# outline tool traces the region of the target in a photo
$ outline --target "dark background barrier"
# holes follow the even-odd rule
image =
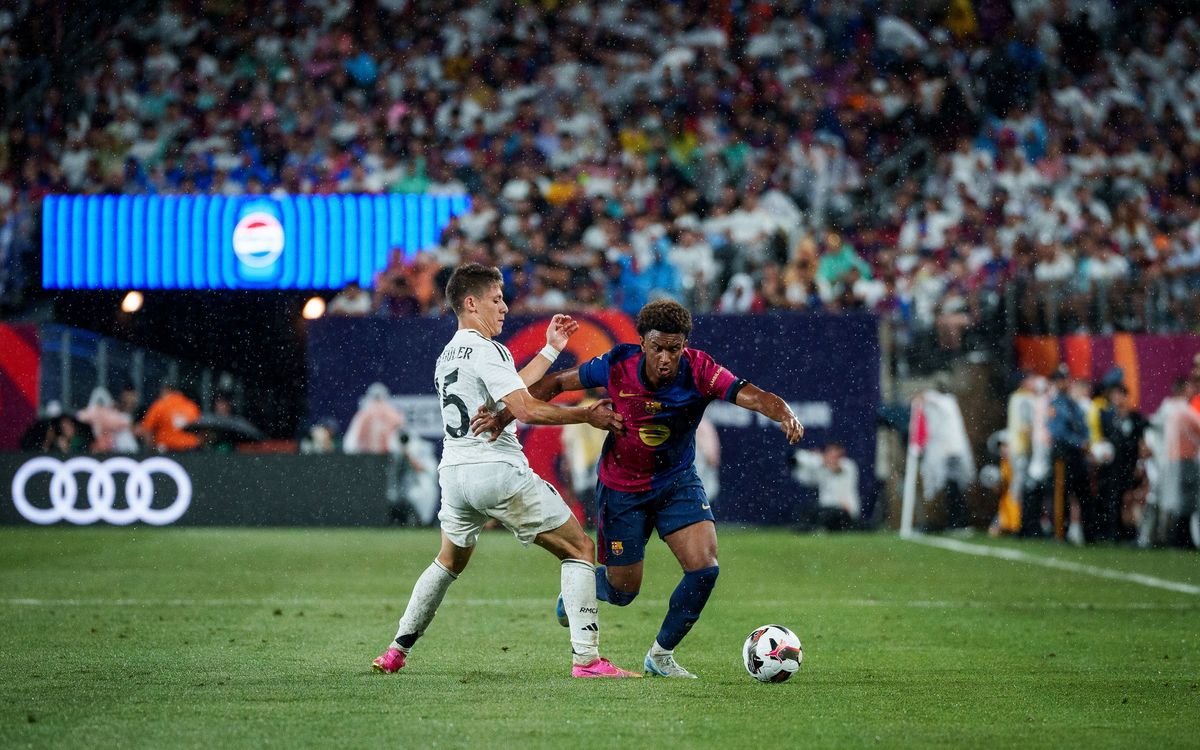
[[[199,454],[168,454],[189,476],[193,492],[190,506],[175,526],[383,526],[389,522],[389,510],[386,498],[388,458],[380,456]],[[0,478],[7,500],[0,504],[0,524],[29,524],[17,511],[11,496],[14,475],[34,454],[0,454]],[[49,508],[51,473],[40,473],[29,478],[23,489],[31,504],[39,508]],[[154,508],[166,507],[175,500],[177,491],[174,481],[159,473],[152,475],[155,492]],[[83,470],[73,476],[78,492],[76,507],[83,509],[89,505],[89,472]],[[124,507],[125,474],[116,473],[116,507]],[[131,457],[143,463],[150,455]]]
[[[776,314],[753,316],[697,316],[689,345],[706,351],[731,372],[790,401],[807,430],[801,447],[816,449],[831,441],[840,441],[859,466],[864,516],[872,513],[876,492],[874,475],[875,417],[880,403],[878,321],[873,315]],[[307,325],[309,422],[332,417],[344,430],[369,384],[379,381],[397,395],[396,403],[408,416],[411,429],[440,442],[441,429],[433,382],[433,362],[457,327],[452,318],[383,319],[328,317]],[[720,521],[777,524],[792,520],[797,500],[812,495],[792,480],[788,463],[793,451],[776,425],[728,404],[714,403],[707,412],[721,436],[721,493],[714,505]],[[633,321],[619,312],[579,315],[582,326],[553,369],[566,368],[609,350],[616,343],[638,341]],[[528,361],[543,345],[548,316],[510,316],[500,338],[512,351],[519,366]],[[532,465],[563,491],[569,487],[555,453],[560,444],[551,428],[531,428],[521,436]]]

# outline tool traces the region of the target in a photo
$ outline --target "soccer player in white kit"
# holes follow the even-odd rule
[[[574,677],[638,677],[642,675],[620,669],[600,656],[598,614],[594,568],[595,546],[554,488],[532,472],[511,424],[495,441],[471,434],[470,419],[481,406],[493,411],[507,406],[517,419],[528,424],[569,424],[585,422],[603,430],[622,431],[622,418],[603,401],[588,407],[564,407],[534,399],[525,388],[543,377],[578,325],[566,315],[555,315],[547,331],[547,347],[518,373],[509,350],[491,338],[501,332],[508,308],[503,299],[501,274],[497,269],[469,263],[456,269],[447,283],[446,296],[458,319],[458,329],[437,360],[434,385],[441,400],[445,436],[439,475],[442,494],[440,551],[431,565],[418,577],[392,644],[372,664],[374,671],[392,674],[404,666],[410,649],[429,626],[449,586],[466,568],[484,523],[493,518],[505,525],[525,546],[532,542],[560,558],[562,594],[569,621]]]

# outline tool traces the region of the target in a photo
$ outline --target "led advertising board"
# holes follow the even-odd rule
[[[435,244],[451,217],[468,211],[469,196],[355,195],[267,196],[50,195],[43,203],[43,286],[47,289],[340,289],[353,280],[370,288],[375,273],[385,267],[390,250],[402,249],[408,257]]]

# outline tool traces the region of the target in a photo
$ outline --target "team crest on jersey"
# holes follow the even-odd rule
[[[661,402],[651,400],[646,402],[643,406],[647,414],[656,414],[662,411],[664,407]]]
[[[613,556],[620,556],[623,552],[623,541],[611,541],[610,546],[610,551]]]
[[[638,430],[639,437],[644,444],[651,447],[656,447],[664,443],[669,439],[671,432],[668,426],[661,424],[649,424],[642,427]]]

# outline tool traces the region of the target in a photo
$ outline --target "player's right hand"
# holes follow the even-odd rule
[[[622,416],[611,408],[612,399],[601,399],[587,407],[588,413],[588,424],[603,430],[610,431],[619,436],[624,434],[625,429]]]
[[[471,431],[474,436],[478,436],[485,432],[490,433],[489,442],[493,442],[497,440],[503,429],[500,422],[498,415],[494,414],[485,407],[481,405],[479,409],[470,422]]]
[[[795,444],[802,439],[804,432],[804,428],[794,414],[788,414],[780,424],[781,427],[790,444]]]
[[[552,319],[547,329],[546,336],[547,344],[561,352],[565,349],[569,338],[579,329],[579,323],[566,314],[555,314]]]

